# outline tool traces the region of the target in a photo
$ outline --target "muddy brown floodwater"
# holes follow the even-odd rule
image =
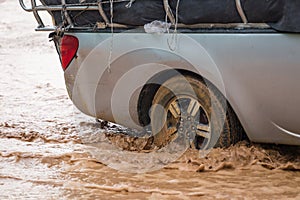
[[[73,106],[67,95],[64,85],[62,72],[59,61],[52,44],[48,42],[47,33],[38,33],[33,30],[36,25],[32,15],[21,10],[16,1],[8,0],[0,0],[1,5],[0,20],[0,199],[300,199],[300,151],[298,147],[291,147],[251,144],[243,142],[227,149],[214,149],[205,157],[199,158],[197,152],[190,150],[184,154],[181,158],[159,170],[146,173],[127,173],[118,171],[106,166],[89,151],[90,146],[83,143],[80,136],[81,130],[77,129],[78,125],[88,127],[88,130],[104,134],[109,130],[102,129],[93,121],[86,121],[79,117],[79,113]]]

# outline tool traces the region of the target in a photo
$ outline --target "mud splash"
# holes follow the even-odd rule
[[[102,127],[92,119],[88,120],[82,120],[76,117],[79,113],[73,106],[68,98],[58,58],[51,43],[47,43],[47,33],[32,32],[36,25],[31,14],[23,12],[19,7],[17,1],[0,1],[2,10],[0,14],[0,164],[0,199],[131,199],[300,199],[300,152],[299,147],[294,147],[252,144],[243,142],[226,149],[214,149],[207,156],[199,157],[199,152],[192,150],[187,151],[180,159],[158,171],[136,174],[121,172],[108,167],[90,154],[90,146],[85,144],[81,136],[85,130],[77,129],[84,126],[87,131],[93,131],[109,141],[118,140],[124,140],[120,147],[124,146],[132,151],[138,151],[140,143],[127,136],[118,132],[114,135],[115,127]]]
[[[161,170],[144,174],[132,174],[119,172],[104,165],[90,155],[86,150],[85,145],[70,143],[49,143],[41,141],[30,142],[17,139],[9,139],[1,138],[0,143],[0,166],[1,170],[0,177],[1,198],[63,198],[68,199],[79,198],[121,199],[125,198],[134,199],[148,198],[153,199],[198,199],[202,197],[208,199],[220,198],[224,199],[239,198],[274,199],[299,198],[299,157],[289,153],[282,153],[282,147],[263,148],[259,145],[250,145],[242,143],[227,149],[215,149],[205,158],[200,159],[192,149],[174,163]],[[264,164],[276,164],[277,168],[272,170]],[[286,159],[292,164],[293,168],[288,167],[284,168]]]
[[[283,170],[300,171],[300,147],[283,145],[271,145],[263,144],[265,145],[253,144],[248,141],[243,141],[226,149],[222,148],[218,148],[206,151],[199,151],[195,149],[188,149],[184,155],[173,163],[165,167],[167,169],[175,169],[187,171],[203,172],[204,171],[218,171],[224,169],[249,169],[255,165],[263,167],[270,170],[279,169]],[[151,150],[145,150],[145,146],[149,143],[149,138],[130,137],[130,130],[124,129],[103,121],[97,127],[103,129],[102,133],[97,137],[102,137],[104,142],[116,148],[126,151],[144,153],[149,153],[148,159],[150,160],[150,154]],[[100,139],[93,138],[95,145],[100,149],[104,146],[108,149],[107,145],[100,146],[102,145],[96,142]],[[98,151],[105,151],[105,148],[97,151],[98,154],[102,154]],[[89,144],[82,140],[81,143],[89,145]],[[163,154],[158,156],[163,157]],[[104,157],[105,155],[100,155]]]

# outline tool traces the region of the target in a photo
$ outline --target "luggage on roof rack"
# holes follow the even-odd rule
[[[36,0],[32,0],[32,9],[27,9],[27,11],[33,11],[37,16],[37,12],[41,10],[48,10],[54,19],[55,26],[90,28],[105,28],[111,26],[113,21],[114,27],[131,27],[142,26],[155,20],[165,21],[167,14],[168,20],[174,24],[178,18],[178,27],[187,27],[194,28],[201,27],[200,25],[210,24],[210,27],[216,27],[212,24],[217,24],[219,28],[222,23],[226,28],[228,24],[243,24],[253,27],[271,27],[279,31],[288,32],[300,32],[300,1],[288,0],[180,0],[115,0],[113,1],[107,0],[40,0],[42,5],[36,6]],[[23,0],[19,0],[22,6],[24,8]],[[262,23],[270,25],[268,26],[261,26]],[[43,22],[39,21],[40,26],[43,26]],[[114,14],[111,19],[111,12]],[[38,16],[36,17],[39,22]]]

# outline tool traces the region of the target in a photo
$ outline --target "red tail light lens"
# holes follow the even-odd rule
[[[61,40],[60,49],[61,61],[63,70],[66,70],[72,60],[75,56],[79,46],[79,42],[77,38],[73,36],[68,35],[64,35]]]

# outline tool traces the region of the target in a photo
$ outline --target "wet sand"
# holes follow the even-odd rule
[[[181,158],[159,170],[141,174],[120,172],[107,166],[103,160],[96,157],[90,151],[91,146],[86,144],[82,140],[82,127],[89,131],[93,131],[103,135],[110,130],[102,129],[93,119],[85,120],[76,109],[68,98],[58,58],[52,44],[47,39],[48,33],[38,33],[33,30],[36,25],[32,15],[21,10],[16,1],[0,1],[2,10],[0,14],[0,181],[0,199],[128,199],[300,199],[300,148],[296,147],[250,144],[245,141],[227,149],[215,149],[203,158],[199,158],[198,152],[189,149]],[[104,158],[105,146],[101,146],[97,153]]]

